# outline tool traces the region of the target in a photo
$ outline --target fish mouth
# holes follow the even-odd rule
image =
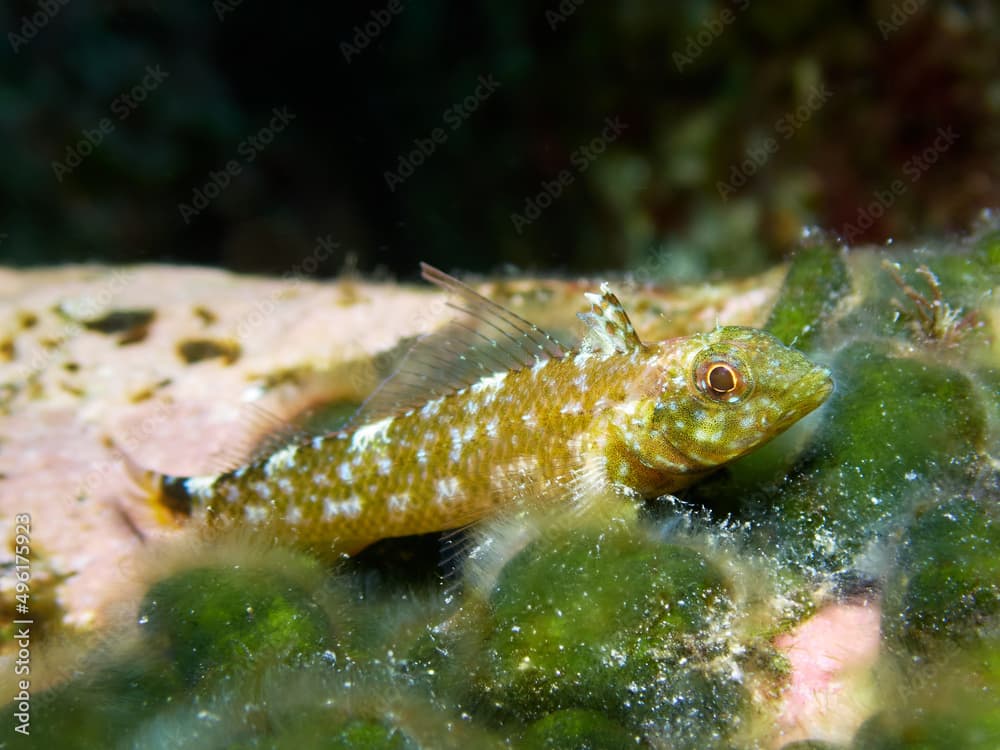
[[[792,404],[780,420],[781,424],[786,427],[814,410],[824,403],[834,389],[834,383],[831,372],[828,368],[816,366],[787,389],[785,393],[785,399]]]

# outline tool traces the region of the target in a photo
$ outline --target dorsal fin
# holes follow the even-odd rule
[[[600,294],[592,293],[584,293],[593,306],[592,310],[586,313],[578,313],[578,317],[587,324],[589,330],[583,341],[583,347],[606,354],[619,353],[629,353],[643,346],[622,305],[605,281],[601,287]]]
[[[562,358],[565,354],[564,348],[551,336],[513,312],[481,295],[453,277],[425,263],[421,263],[422,277],[448,292],[447,306],[455,312],[455,318],[438,331],[421,336],[403,358],[395,372],[383,382],[362,405],[349,424],[354,427],[388,417],[471,385],[482,378],[496,373],[527,368],[541,360]]]
[[[196,475],[224,474],[267,457],[284,447],[318,435],[319,431],[306,429],[302,423],[309,412],[304,412],[289,418],[283,417],[257,402],[243,402],[238,418],[239,430],[234,432],[233,437],[217,450],[206,456],[196,470]]]

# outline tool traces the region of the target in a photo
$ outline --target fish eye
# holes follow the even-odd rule
[[[737,379],[738,375],[732,367],[724,363],[715,363],[709,367],[706,376],[706,382],[710,389],[716,393],[721,394],[729,393],[736,389]]]
[[[697,388],[703,393],[713,400],[732,403],[741,400],[748,390],[750,384],[740,365],[730,360],[715,356],[706,359],[700,363],[696,369],[695,377]]]

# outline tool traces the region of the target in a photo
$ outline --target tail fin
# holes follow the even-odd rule
[[[168,526],[176,522],[178,516],[190,516],[192,505],[192,498],[187,486],[188,477],[165,475],[142,467],[124,451],[118,450],[128,476],[139,495],[153,506],[158,521]]]

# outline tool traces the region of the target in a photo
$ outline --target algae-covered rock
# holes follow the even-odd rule
[[[802,248],[793,260],[776,303],[773,308],[765,328],[784,343],[805,350],[811,349],[821,328],[842,297],[851,287],[846,265],[839,251],[825,244],[817,244]]]
[[[949,650],[948,662],[939,668],[925,667],[922,675],[909,674],[901,683],[897,697],[886,709],[869,720],[858,732],[852,745],[853,750],[993,750],[1000,745],[1000,634],[994,628],[989,637],[972,649],[959,650],[957,646]]]
[[[883,619],[883,630],[894,645],[932,660],[975,638],[981,628],[996,620],[1000,612],[1000,526],[995,503],[966,496],[957,496],[918,510],[914,519],[904,530],[896,568],[887,585],[886,606]]]
[[[837,390],[826,408],[825,418],[808,457],[789,480],[770,515],[770,523],[800,562],[844,565],[887,530],[887,524],[909,508],[916,498],[933,492],[933,486],[970,480],[980,461],[986,422],[979,396],[969,378],[951,367],[914,357],[897,356],[885,345],[860,341],[844,348],[833,361]]]
[[[484,643],[485,667],[480,677],[482,693],[503,715],[530,722],[551,712],[575,708],[596,711],[627,726],[654,726],[677,747],[697,746],[705,738],[729,731],[733,716],[738,716],[746,697],[733,664],[727,663],[727,644],[723,636],[731,613],[730,592],[724,575],[704,555],[692,549],[647,538],[637,530],[578,529],[551,533],[531,544],[504,567],[491,593],[492,624]]]
[[[351,720],[341,725],[313,722],[308,721],[312,717],[305,717],[305,721],[299,721],[295,727],[273,738],[267,746],[272,750],[296,750],[300,748],[316,748],[316,750],[420,750],[420,746],[396,728],[375,721],[360,719]]]
[[[173,701],[183,688],[182,678],[172,664],[160,658],[131,653],[115,655],[99,669],[83,674],[42,692],[34,693],[31,698],[29,735],[16,735],[16,747],[27,748],[77,750],[94,750],[111,746],[111,738],[118,739],[129,735],[143,722],[155,716]],[[14,704],[9,704],[1,712],[8,729],[16,724],[13,717]]]
[[[170,654],[187,681],[197,682],[210,675],[251,670],[276,663],[301,664],[334,647],[331,624],[321,606],[309,592],[277,571],[267,571],[234,565],[226,567],[195,568],[178,573],[154,584],[147,594],[141,608],[140,621],[151,635],[165,638]]]
[[[611,721],[601,713],[580,709],[567,709],[550,714],[533,723],[526,731],[516,746],[518,750],[559,750],[563,748],[588,748],[588,750],[617,750],[628,747],[649,747],[642,739],[625,730],[622,726]]]

